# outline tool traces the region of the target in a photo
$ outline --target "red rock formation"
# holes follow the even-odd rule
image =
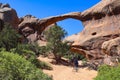
[[[98,60],[102,59],[104,61],[105,58],[104,55],[107,54],[112,57],[116,57],[114,55],[120,56],[119,51],[119,45],[120,27],[120,0],[103,0],[91,8],[82,12],[81,11],[80,19],[83,23],[84,27],[84,30],[76,35],[72,38],[72,36],[67,38],[67,40],[74,41],[74,44],[73,42],[71,50],[79,53],[84,55],[88,60]],[[76,40],[75,38],[76,36]]]
[[[75,40],[73,45],[77,47],[79,46],[80,47],[84,50],[90,51],[93,50],[98,50],[98,53],[97,53],[99,56],[104,54],[104,51],[103,53],[101,47],[103,42],[114,38],[119,37],[120,33],[120,25],[119,27],[120,20],[119,22],[120,16],[119,18],[120,14],[120,1],[118,0],[104,0],[98,3],[98,4],[87,10],[81,13],[81,21],[82,21],[84,26],[85,26],[84,30],[80,33],[79,34],[79,39]],[[90,53],[93,54],[95,53]]]
[[[19,22],[19,19],[15,10],[11,8],[10,8],[9,4],[4,4],[0,3],[0,19],[4,21],[5,22],[10,23],[13,27],[17,27]]]
[[[58,16],[49,17],[47,18],[39,19],[30,15],[28,15],[20,19],[20,22],[18,26],[20,33],[24,35],[26,37],[27,37],[32,34],[36,33],[37,34],[33,36],[36,36],[36,40],[39,40],[41,38],[41,34],[48,26],[57,22],[58,21],[59,21],[69,18],[79,19],[80,17],[80,12],[73,12],[75,13],[70,13]]]

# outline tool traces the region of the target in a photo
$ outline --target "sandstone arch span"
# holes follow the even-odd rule
[[[19,27],[19,31],[23,32],[22,31],[23,29],[27,27],[28,27],[34,30],[35,32],[36,30],[39,36],[44,30],[46,28],[50,25],[59,21],[66,19],[71,18],[75,19],[80,20],[80,17],[81,13],[79,12],[73,12],[71,13],[65,14],[56,16],[48,17],[49,18],[37,19],[37,18],[30,15],[28,15],[20,19],[20,24],[18,25]]]
[[[80,16],[82,14],[79,12],[71,12],[73,13],[63,14],[64,15],[50,17],[39,20],[41,26],[45,26],[46,27],[52,24],[65,19],[71,18],[75,19],[80,20]]]
[[[25,36],[26,37],[28,37],[32,34],[36,34],[34,35],[36,40],[42,39],[41,38],[41,33],[50,25],[62,20],[66,19],[71,18],[75,19],[80,20],[80,17],[81,13],[79,12],[72,12],[70,13],[61,15],[49,17],[47,18],[39,19],[31,15],[26,15],[25,17],[21,18],[20,19],[19,25],[18,26],[19,32]]]

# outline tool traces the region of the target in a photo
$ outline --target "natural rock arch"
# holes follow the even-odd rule
[[[30,15],[28,15],[22,18],[21,19],[19,26],[19,29],[23,28],[27,26],[31,26],[32,24],[36,24],[37,27],[35,28],[39,28],[37,29],[41,31],[42,30],[42,31],[50,25],[59,21],[66,19],[71,18],[75,19],[80,20],[80,14],[82,13],[78,12],[73,12],[71,13],[65,14],[57,16],[47,17],[49,18],[38,19]],[[41,28],[42,28],[43,29],[41,29]]]
[[[40,39],[40,36],[43,31],[50,25],[59,21],[66,19],[71,18],[75,19],[80,20],[80,17],[81,13],[79,12],[74,12],[70,13],[57,16],[50,17],[41,19],[39,19],[33,16],[29,15],[26,16],[20,19],[20,24],[19,22],[18,28],[21,34],[22,32],[23,36],[24,34],[26,38],[28,36],[31,34],[32,34],[36,32],[37,36],[37,39]]]
[[[91,52],[87,54],[94,57],[92,58],[101,58],[102,55],[103,57],[101,50],[101,46],[103,42],[111,39],[117,36],[114,35],[118,34],[119,36],[120,32],[120,25],[119,27],[120,20],[119,22],[120,3],[119,5],[120,1],[118,0],[111,0],[113,1],[107,0],[102,0],[97,4],[89,9],[84,11],[85,12],[76,12],[65,14],[59,16],[55,16],[41,19],[38,19],[34,17],[30,16],[26,16],[22,18],[21,19],[19,26],[19,32],[20,30],[23,34],[24,31],[28,32],[28,35],[37,32],[37,33],[35,34],[40,35],[45,28],[46,28],[51,24],[55,23],[55,22],[70,18],[76,19],[82,21],[84,28],[84,30],[79,34],[78,35],[78,39],[74,41],[75,42],[71,45],[79,52],[85,52],[86,55],[87,53],[85,51]],[[39,40],[39,36],[37,37]],[[30,27],[32,29],[29,29]],[[29,32],[33,32],[31,33],[29,33]],[[26,29],[28,30],[23,30]],[[28,26],[29,28],[27,28]],[[77,50],[76,48],[77,46]],[[113,25],[115,26],[112,26]]]

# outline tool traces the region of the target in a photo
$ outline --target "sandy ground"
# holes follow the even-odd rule
[[[93,80],[94,76],[95,78],[97,74],[97,72],[93,70],[89,70],[86,68],[79,68],[78,72],[75,72],[72,67],[61,65],[54,65],[50,63],[52,60],[52,59],[45,58],[41,57],[38,58],[42,61],[44,61],[50,64],[53,68],[53,70],[43,70],[43,72],[53,77],[53,80]]]

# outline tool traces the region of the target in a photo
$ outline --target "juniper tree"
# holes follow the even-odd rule
[[[67,42],[64,42],[62,41],[67,34],[67,33],[64,29],[59,26],[54,26],[52,27],[48,30],[44,32],[46,40],[47,40],[47,46],[48,50],[52,52],[54,54],[56,62],[60,62],[59,61],[64,54],[65,53],[69,50],[69,45],[68,47]]]

